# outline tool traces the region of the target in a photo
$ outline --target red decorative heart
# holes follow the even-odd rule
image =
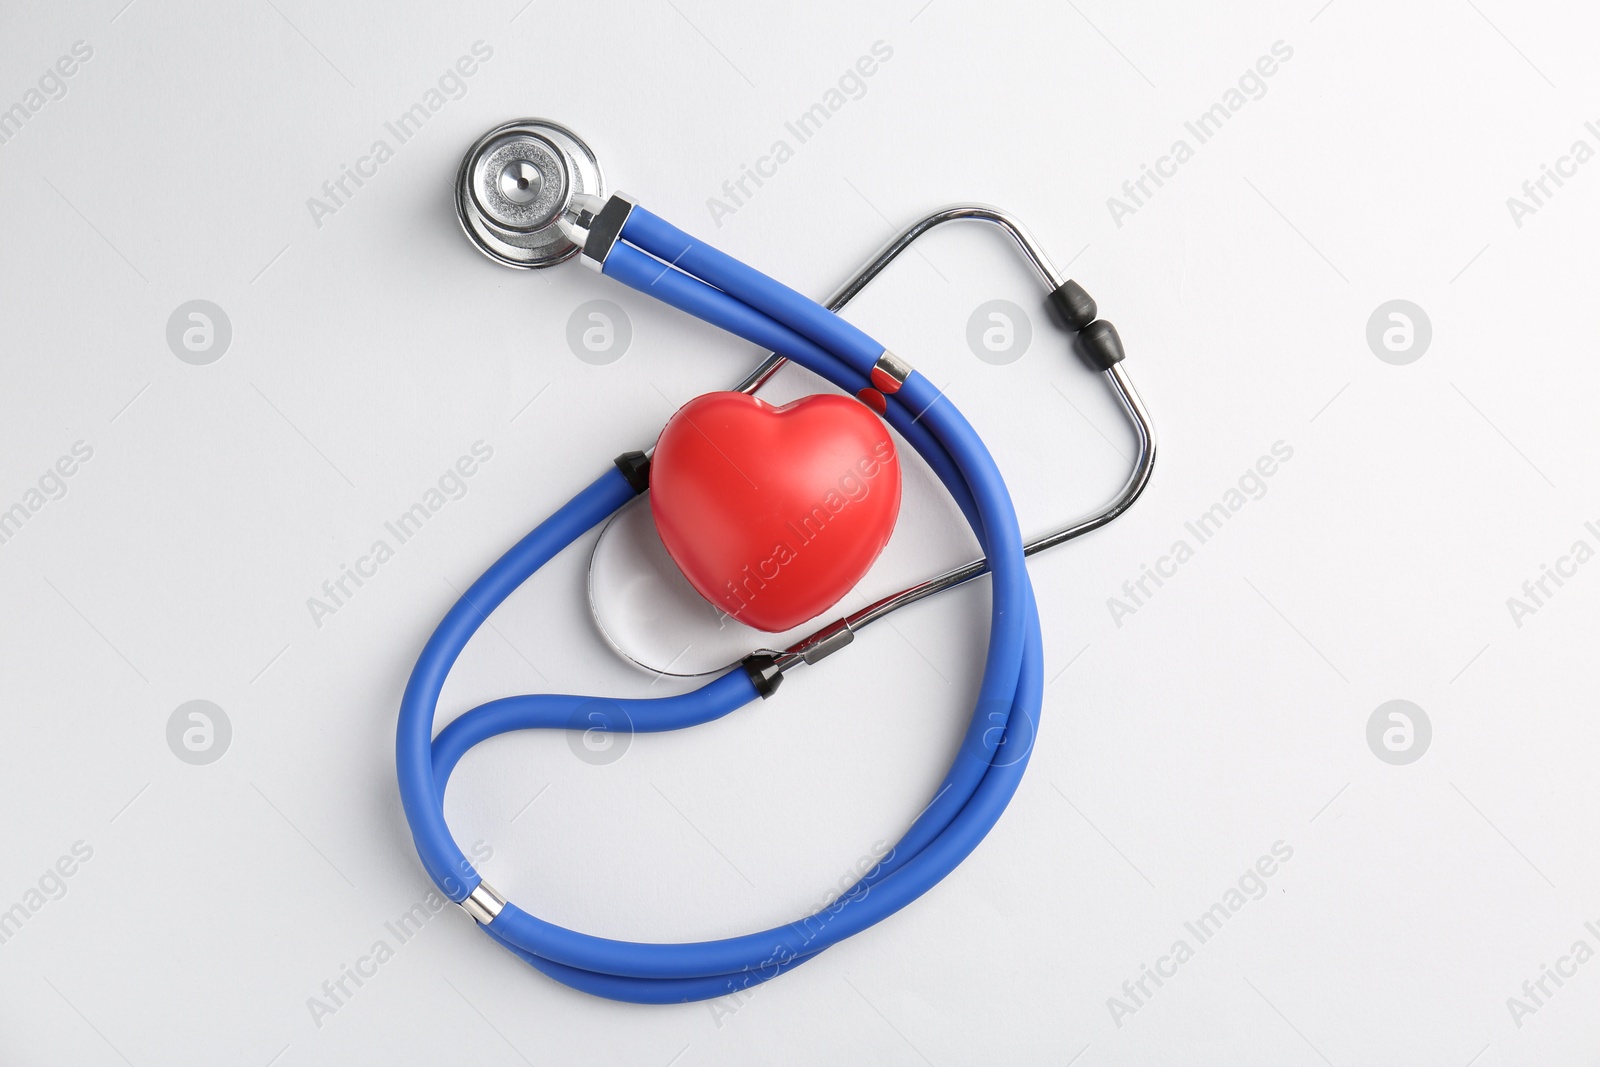
[[[895,447],[886,424],[862,403],[839,395],[813,395],[778,408],[739,392],[714,392],[693,399],[672,417],[658,439],[650,470],[651,509],[664,546],[693,587],[711,603],[745,624],[767,632],[784,631],[828,609],[860,581],[889,541],[901,502],[901,474]]]

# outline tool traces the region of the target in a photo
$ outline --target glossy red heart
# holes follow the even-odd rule
[[[695,398],[674,414],[659,437],[650,467],[651,509],[664,546],[693,587],[711,603],[745,624],[770,633],[790,629],[836,604],[865,575],[891,536],[901,501],[901,471],[888,426],[861,402],[838,395],[813,395],[778,408],[739,392],[714,392]]]

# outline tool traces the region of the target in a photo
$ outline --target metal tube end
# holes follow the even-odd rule
[[[885,348],[871,371],[870,379],[873,386],[884,394],[895,394],[905,383],[913,371],[911,365],[889,350]]]
[[[467,897],[456,904],[479,925],[488,925],[501,913],[507,900],[486,882],[481,881]]]
[[[607,198],[582,194],[575,196],[567,209],[557,221],[567,239],[581,248],[581,262],[597,272],[602,271],[607,258],[620,237],[622,230],[636,203],[625,194],[617,193]]]

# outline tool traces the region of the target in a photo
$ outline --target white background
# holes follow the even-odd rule
[[[1600,1052],[1600,962],[1589,962],[1520,1020],[1506,1004],[1600,921],[1595,630],[1600,564],[1585,565],[1518,627],[1505,603],[1600,520],[1592,319],[1600,165],[1587,165],[1517,227],[1505,203],[1600,118],[1591,13],[1493,0],[1122,6],[1105,2],[735,5],[714,0],[401,4],[111,2],[7,7],[0,17],[0,108],[18,102],[77,40],[94,54],[0,151],[0,509],[18,502],[78,440],[94,455],[1,549],[0,910],[21,902],[76,841],[93,855],[0,946],[0,1062],[7,1064],[708,1063],[1583,1064]],[[391,764],[395,710],[410,663],[458,588],[625,449],[646,446],[676,403],[735,380],[760,354],[574,266],[528,275],[491,265],[457,232],[450,189],[459,153],[490,125],[528,113],[568,123],[596,148],[615,187],[803,290],[823,296],[897,227],[950,200],[987,200],[1018,213],[1120,327],[1163,447],[1150,492],[1115,526],[1034,562],[1051,681],[1037,751],[1013,806],[977,853],[919,903],[739,1002],[645,1008],[596,1000],[550,982],[443,911],[330,1016],[307,1004],[429,890],[401,816]],[[561,735],[505,737],[466,758],[448,810],[458,838],[493,848],[484,874],[532,913],[591,932],[659,941],[736,934],[804,914],[880,839],[894,840],[938,783],[969,708],[986,594],[977,587],[906,612],[827,664],[792,674],[779,698],[681,735],[640,737],[614,762],[585,762]],[[932,238],[850,314],[935,379],[991,438],[1029,530],[1091,507],[1121,480],[1131,439],[1103,388],[1062,346],[1027,275],[981,230]],[[665,692],[598,641],[582,598],[586,543],[514,595],[469,650],[445,694],[444,715],[513,691]],[[317,627],[305,603],[480,439],[494,457],[352,600]],[[1280,440],[1294,457],[1143,606],[1117,626],[1106,604]],[[1119,227],[1106,204],[1280,40],[1294,53],[1221,131]],[[893,50],[864,89],[720,227],[706,205],[880,40]],[[306,204],[480,40],[493,56],[337,213],[315,222]],[[1107,1001],[1158,959],[1278,841],[1294,855],[1164,986],[1119,1020]],[[1008,367],[979,362],[964,340],[971,310],[997,297],[1031,309],[1033,345]],[[634,338],[620,361],[579,361],[564,339],[572,310],[598,296],[624,307]],[[224,308],[234,336],[221,360],[191,366],[167,347],[168,315],[196,297]],[[1368,717],[1392,698],[1424,708],[1434,737],[1420,761],[1390,766],[1367,747]],[[1398,297],[1426,310],[1433,342],[1411,365],[1380,362],[1365,339],[1373,309]],[[223,759],[194,767],[168,749],[168,717],[195,698],[221,706],[234,732]]]

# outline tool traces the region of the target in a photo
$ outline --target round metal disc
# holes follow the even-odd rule
[[[575,193],[604,196],[604,180],[598,161],[587,145],[568,129],[545,119],[527,118],[506,123],[487,132],[468,149],[458,170],[455,195],[458,218],[465,233],[478,249],[497,262],[520,269],[540,268],[562,262],[580,251],[561,231],[557,223]]]

